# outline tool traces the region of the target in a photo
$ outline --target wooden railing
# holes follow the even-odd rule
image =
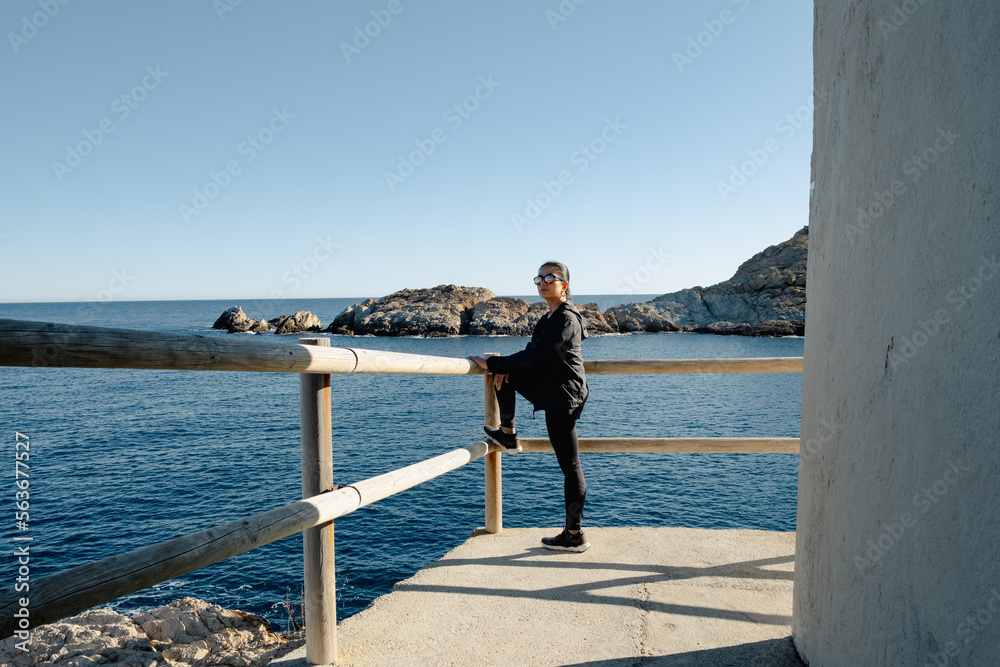
[[[252,371],[299,373],[303,487],[303,500],[248,517],[73,568],[30,582],[30,627],[48,623],[251,550],[297,532],[304,532],[304,595],[307,660],[314,664],[332,664],[337,656],[334,567],[333,520],[485,456],[485,524],[489,533],[502,531],[502,467],[498,448],[481,441],[391,472],[345,486],[334,486],[332,476],[330,374],[354,373],[484,375],[484,423],[499,426],[499,412],[491,386],[492,377],[469,360],[328,346],[330,338],[304,338],[296,345],[199,336],[0,320],[0,366]],[[582,438],[580,452],[798,452],[799,438]],[[802,372],[802,357],[775,358],[668,360],[585,360],[587,374],[730,373]],[[11,637],[18,628],[14,612],[21,596],[9,589],[0,596],[0,637]],[[553,451],[548,440],[542,438],[521,438],[524,453]]]

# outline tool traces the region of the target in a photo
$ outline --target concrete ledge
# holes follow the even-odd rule
[[[795,534],[749,530],[715,530],[676,528],[591,528],[586,531],[592,547],[581,555],[541,549],[539,538],[557,533],[558,529],[506,529],[501,535],[477,534],[439,560],[397,585],[392,593],[375,600],[368,609],[342,622],[338,629],[340,665],[578,665],[618,667],[637,665],[801,665],[790,639]],[[306,665],[302,648],[271,664],[287,667]]]

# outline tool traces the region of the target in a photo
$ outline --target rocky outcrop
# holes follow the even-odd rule
[[[17,647],[18,637],[11,637],[0,642],[0,664],[18,667],[55,664],[73,667],[102,664],[150,667],[164,665],[212,665],[242,667],[260,667],[302,644],[302,639],[270,632],[270,625],[264,618],[244,612],[228,610],[193,598],[184,598],[131,619],[110,609],[93,609],[58,622],[33,628],[26,652]]]
[[[355,304],[346,308],[339,314],[334,319],[326,329],[326,332],[337,335],[354,335],[354,330],[355,318],[360,321],[371,309],[373,305],[377,303],[376,299],[370,298],[358,304]]]
[[[487,335],[531,336],[538,321],[547,311],[547,304],[543,301],[531,303],[523,299],[511,297],[497,297],[481,302],[475,306],[469,328],[469,335]],[[614,332],[615,330],[605,318],[595,302],[576,306],[586,321],[588,335]]]
[[[269,331],[272,326],[265,320],[255,320],[247,316],[240,306],[234,306],[223,313],[216,321],[213,325],[214,329],[226,330],[230,333],[259,333]]]
[[[403,336],[420,335],[434,337],[468,334],[474,308],[478,303],[495,297],[494,293],[487,289],[452,285],[441,285],[430,289],[404,289],[379,299],[370,299],[344,310],[335,319],[327,329],[331,333],[352,335]]]
[[[576,306],[587,323],[587,334],[589,335],[613,333],[617,332],[617,326],[612,324],[601,311],[596,303],[589,303]]]
[[[281,316],[268,322],[275,328],[274,334],[289,334],[320,331],[321,325],[320,319],[309,311],[299,311],[293,315],[287,316]]]
[[[524,336],[530,335],[534,324],[530,319],[525,317],[530,308],[530,303],[523,299],[511,297],[496,297],[479,303],[474,307],[469,327],[469,335],[491,335]],[[535,314],[534,323],[541,317],[543,311]]]
[[[605,316],[621,332],[687,331],[718,334],[766,336],[803,335],[804,329],[808,228],[803,228],[786,242],[769,247],[743,263],[731,279],[707,288],[696,287],[662,295],[648,302],[615,306],[605,311]]]
[[[683,331],[729,335],[773,336],[802,335],[804,330],[808,228],[803,228],[786,242],[765,249],[742,264],[732,278],[707,288],[696,287],[662,295],[648,302],[617,305],[602,313],[595,303],[576,306],[587,321],[587,335],[613,333]],[[512,297],[497,297],[487,288],[442,285],[426,289],[404,289],[378,299],[369,299],[342,310],[324,331],[340,335],[409,336],[495,335],[530,336],[536,323],[546,311],[546,304]],[[278,335],[321,330],[320,319],[306,311],[268,321],[251,319],[236,305],[223,313],[213,326],[231,332],[266,331],[273,327]]]
[[[322,327],[319,318],[308,311],[301,311],[289,316],[282,316],[268,321],[263,319],[257,320],[248,317],[240,306],[234,306],[223,313],[213,325],[214,329],[226,330],[230,333],[263,333],[274,329],[276,334],[287,334],[319,331]]]

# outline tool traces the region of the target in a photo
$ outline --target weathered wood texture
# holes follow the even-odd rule
[[[334,522],[324,524],[303,530],[304,617],[306,628],[306,653],[308,661],[313,664],[333,664],[337,658]],[[333,489],[330,374],[302,373],[300,377],[300,417],[302,484],[302,497],[306,499]],[[300,338],[299,343],[306,346],[329,347],[329,338]]]
[[[478,442],[468,447],[454,450],[445,454],[375,477],[370,478],[352,485],[359,495],[363,506],[373,503],[422,483],[486,455],[489,446],[483,442]]]
[[[485,372],[468,359],[358,349],[291,345],[254,339],[213,337],[42,323],[0,319],[0,366],[22,366],[240,371],[311,373],[368,373],[401,374],[478,375]],[[802,372],[802,357],[781,358],[618,360],[590,360],[583,363],[588,374],[734,373]]]
[[[772,357],[770,358],[726,358],[710,359],[592,360],[583,362],[587,374],[687,374],[710,373],[752,373],[803,372],[803,357]]]
[[[246,518],[148,546],[32,581],[30,594],[32,627],[52,622],[253,549],[312,527],[324,524],[371,503],[457,468],[487,454],[488,446],[481,441],[471,445],[383,475]],[[13,636],[18,594],[9,586],[0,596],[0,638]]]
[[[485,529],[494,535],[503,531],[502,512],[502,455],[495,445],[485,457],[484,471],[485,475],[484,483],[485,491]],[[499,407],[493,385],[494,377],[492,373],[487,373],[484,379],[484,424],[493,428],[499,427],[500,423]],[[487,353],[485,357],[496,356],[496,353]]]
[[[391,373],[462,375],[484,372],[468,359],[399,353],[286,344],[241,337],[228,338],[17,321],[0,319],[0,366],[112,368],[310,373]]]
[[[799,438],[580,438],[580,452],[605,453],[629,453],[634,452],[657,453],[688,453],[709,452],[732,453],[799,453]],[[519,438],[524,452],[553,452],[551,444],[547,438]]]

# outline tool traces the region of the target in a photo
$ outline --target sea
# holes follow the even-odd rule
[[[301,498],[298,375],[273,373],[0,367],[0,426],[7,441],[2,503],[6,508],[4,571],[15,577],[14,536],[30,537],[32,579],[281,506]],[[795,531],[798,459],[792,454],[587,454],[581,457],[588,487],[584,526],[656,526]],[[678,375],[591,375],[590,396],[577,429],[582,437],[798,437],[801,417],[801,373]],[[347,485],[481,440],[483,384],[481,376],[336,375],[331,378],[334,482]],[[335,521],[338,619],[357,613],[401,581],[463,542],[484,522],[483,464],[480,460]],[[298,534],[117,600],[108,605],[129,616],[186,596],[262,615],[280,629],[291,629],[290,614],[301,620],[302,538]],[[294,345],[298,335],[226,334],[210,327],[226,308],[240,304],[251,318],[269,318],[308,309],[326,323],[361,298],[0,304],[0,318],[133,329],[214,337],[241,336],[261,343]],[[762,338],[683,333],[592,336],[583,342],[584,359],[638,359],[802,356],[802,337]],[[558,533],[564,520],[561,474],[552,454],[505,456],[503,471],[504,527],[548,527]],[[453,357],[516,352],[528,342],[522,337],[402,338],[331,336],[331,345]],[[20,530],[15,521],[15,433],[30,437],[30,517]],[[518,429],[526,437],[545,437],[544,416],[519,397]],[[617,303],[645,301],[654,295],[586,295],[573,297],[577,303],[596,302],[602,310]]]

